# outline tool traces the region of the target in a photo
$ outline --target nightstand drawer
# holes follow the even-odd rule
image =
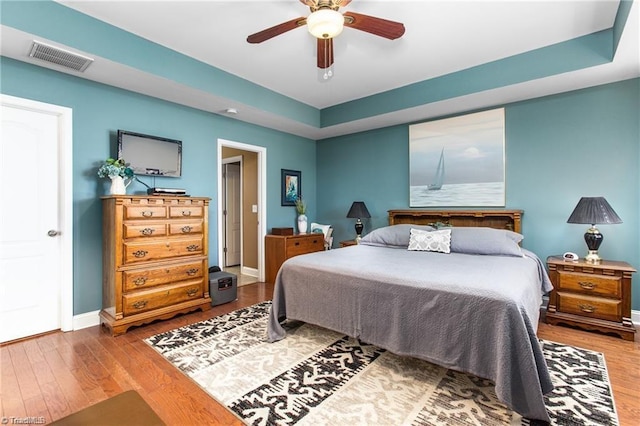
[[[600,296],[606,296],[616,298],[620,298],[622,294],[621,287],[621,277],[610,277],[598,275],[584,274],[559,271],[558,273],[559,279],[557,291],[570,291]]]
[[[317,236],[306,238],[294,238],[287,241],[287,247],[286,249],[288,257],[324,250],[323,234],[319,234],[319,236]]]
[[[618,300],[587,296],[571,293],[565,293],[559,292],[557,309],[560,312],[570,313],[586,317],[597,318],[610,321],[622,322],[622,302]]]

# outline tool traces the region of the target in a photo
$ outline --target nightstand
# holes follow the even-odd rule
[[[266,235],[265,240],[265,250],[266,282],[274,283],[278,272],[282,264],[288,259],[295,256],[324,250],[324,237],[322,233],[311,233],[307,234],[283,235]]]
[[[340,248],[356,245],[357,245],[356,241],[354,240],[346,240],[344,241],[340,241],[339,246],[340,244]]]
[[[625,262],[603,260],[599,264],[588,263],[583,259],[576,261],[566,261],[560,256],[552,256],[547,259],[549,275],[554,287],[550,297],[545,321],[549,324],[565,324],[579,327],[584,329],[616,334],[626,340],[634,340],[635,328],[631,320],[631,294],[632,274],[637,271]]]

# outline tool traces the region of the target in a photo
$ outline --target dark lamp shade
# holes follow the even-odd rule
[[[614,224],[623,223],[620,218],[609,204],[604,197],[582,197],[579,201],[574,210],[567,221],[567,223],[588,224]]]
[[[360,201],[355,201],[352,205],[347,215],[347,218],[358,218],[356,219],[365,218],[371,218],[370,214],[364,202]]]

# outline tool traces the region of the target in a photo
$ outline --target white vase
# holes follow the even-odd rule
[[[112,195],[125,195],[126,193],[126,187],[132,182],[130,181],[125,184],[124,178],[120,176],[116,176],[111,178],[111,182],[110,193]]]
[[[307,224],[308,224],[307,220],[307,216],[304,214],[300,214],[298,217],[297,221],[298,225],[298,232],[301,234],[305,234],[307,230]]]

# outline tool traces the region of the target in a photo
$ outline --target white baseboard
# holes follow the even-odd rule
[[[98,325],[100,324],[99,310],[94,311],[76,315],[74,315],[73,320],[73,330],[78,330]]]
[[[257,277],[259,276],[258,271],[256,268],[251,268],[243,266],[241,269],[241,273],[244,275],[252,276],[253,277]]]

